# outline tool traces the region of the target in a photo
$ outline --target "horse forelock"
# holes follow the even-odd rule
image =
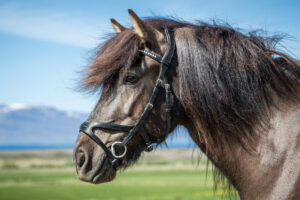
[[[105,80],[111,80],[116,73],[122,69],[124,70],[134,64],[138,56],[139,39],[138,38],[131,29],[127,29],[120,33],[115,35],[104,43],[98,50],[92,63],[87,69],[85,73],[85,76],[82,82],[83,88],[90,91],[94,91],[98,89]]]
[[[113,80],[114,75],[118,73],[121,69],[125,70],[129,67],[134,64],[134,63],[138,57],[138,49],[140,46],[140,40],[137,36],[132,29],[125,29],[125,30],[115,35],[109,39],[99,47],[94,57],[91,65],[89,65],[86,69],[84,78],[81,83],[81,88],[85,90],[92,91],[96,91],[101,85],[103,83],[108,80]],[[150,18],[146,20],[145,19],[145,23],[153,27],[162,32],[163,32],[165,27],[176,28],[181,27],[187,25],[187,24],[171,20],[156,18]]]

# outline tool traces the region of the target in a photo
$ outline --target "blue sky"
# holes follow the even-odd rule
[[[288,33],[292,38],[283,43],[296,58],[300,59],[300,1],[294,0],[286,1],[282,0],[262,1],[253,0],[235,1],[231,0],[223,1],[182,0],[168,1],[155,0],[147,1],[123,1],[119,0],[101,1],[85,0],[87,1],[32,0],[6,1],[0,0],[0,104],[23,103],[33,105],[43,105],[52,106],[64,110],[68,110],[89,112],[95,104],[99,97],[95,95],[88,95],[75,92],[76,84],[80,77],[80,72],[88,63],[90,57],[93,53],[96,46],[103,41],[103,36],[113,31],[109,19],[112,17],[118,20],[122,25],[130,26],[130,21],[127,12],[128,7],[132,9],[140,16],[144,17],[156,15],[161,16],[173,16],[187,21],[221,19],[229,23],[233,26],[248,30],[259,29],[267,30],[270,34],[279,33]]]

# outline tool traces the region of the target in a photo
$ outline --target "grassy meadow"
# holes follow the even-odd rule
[[[206,162],[204,158],[199,161],[200,154],[196,150],[174,149],[166,149],[162,150],[157,150],[153,153],[147,153],[143,157],[135,166],[125,171],[119,172],[116,179],[113,182],[99,185],[95,185],[79,181],[76,176],[72,161],[72,150],[57,150],[26,152],[0,152],[0,200],[54,200],[64,199],[96,200],[100,199],[111,200],[190,200],[199,199],[203,200],[214,199],[229,199],[221,187],[213,193],[213,179],[211,170],[206,171]]]

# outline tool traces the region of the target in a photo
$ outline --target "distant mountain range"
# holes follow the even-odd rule
[[[22,104],[12,104],[10,105],[0,105],[0,150],[21,150],[59,148],[71,148],[74,146],[78,132],[79,125],[84,121],[85,121],[88,115],[88,113],[70,112],[54,109],[56,108],[41,106],[30,106]],[[171,148],[186,148],[195,146],[189,137],[186,131],[182,126],[176,129],[174,134],[167,141],[167,146]]]

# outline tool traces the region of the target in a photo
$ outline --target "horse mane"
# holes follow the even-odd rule
[[[179,85],[179,98],[189,119],[191,120],[197,131],[199,140],[207,149],[201,149],[208,152],[221,151],[226,151],[230,153],[230,143],[239,142],[245,150],[250,152],[255,151],[256,139],[260,136],[260,132],[269,128],[269,122],[272,115],[271,108],[279,108],[277,99],[284,101],[300,102],[299,90],[300,82],[300,63],[275,49],[280,37],[263,37],[252,32],[247,35],[237,31],[230,27],[213,24],[206,24],[202,23],[198,25],[188,25],[175,29],[175,35],[178,67]],[[214,192],[220,182],[228,195],[236,197],[231,184],[224,179],[222,168],[214,167]]]
[[[275,50],[278,40],[274,37],[266,38],[253,34],[245,35],[229,27],[205,24],[205,25],[187,27],[176,30],[176,43],[178,60],[179,80],[180,89],[179,94],[186,112],[188,116],[193,122],[199,132],[199,138],[201,142],[205,144],[207,149],[214,150],[216,144],[222,146],[229,141],[236,140],[242,144],[247,150],[251,149],[253,143],[258,133],[256,130],[263,130],[269,128],[270,108],[280,106],[276,105],[275,98],[279,98],[287,100],[296,100],[297,87],[295,85],[300,78],[300,67],[299,62]]]

